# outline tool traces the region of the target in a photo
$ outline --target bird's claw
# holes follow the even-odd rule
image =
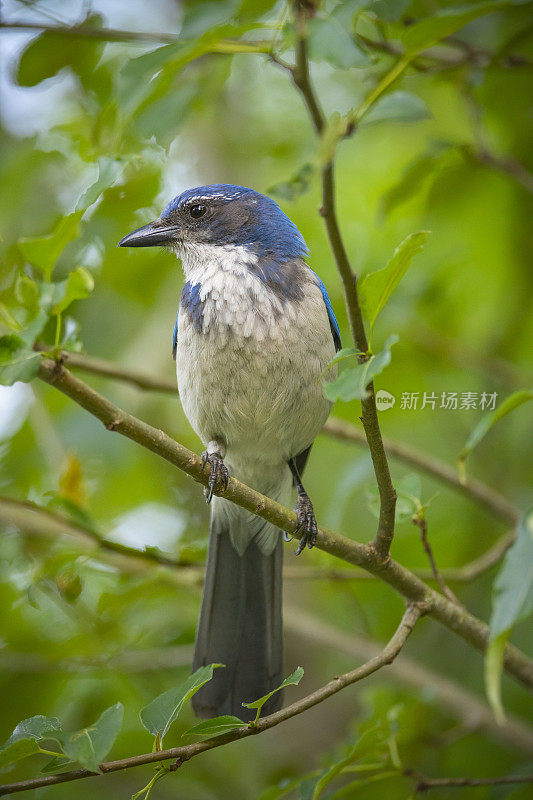
[[[221,492],[227,489],[229,481],[229,473],[221,457],[215,453],[208,453],[208,451],[204,451],[201,456],[202,460],[202,472],[208,462],[210,467],[210,473],[208,481],[208,487],[204,489],[207,505],[211,502],[217,481],[221,481],[222,485]]]
[[[298,525],[295,534],[303,530],[303,534],[300,538],[295,554],[298,555],[304,550],[306,546],[310,549],[315,545],[318,531],[317,524],[312,503],[307,494],[299,493],[295,511],[297,515]]]

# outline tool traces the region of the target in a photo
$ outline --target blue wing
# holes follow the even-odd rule
[[[336,352],[340,350],[342,346],[340,332],[339,328],[325,285],[316,273],[314,273],[317,279],[317,282],[322,294],[326,308],[333,338]]]
[[[179,307],[177,312],[176,319],[173,331],[172,346],[172,355],[174,360],[176,360],[177,346],[178,321]]]

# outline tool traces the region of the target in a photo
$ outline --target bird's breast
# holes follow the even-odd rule
[[[225,275],[210,281],[209,285],[184,291],[178,317],[177,352],[178,387],[183,408],[194,428],[204,441],[222,437],[230,454],[256,448],[268,462],[278,463],[308,446],[321,428],[329,412],[330,404],[323,396],[321,375],[335,352],[326,311],[319,288],[312,281],[302,288],[300,299],[284,303],[256,279]]]

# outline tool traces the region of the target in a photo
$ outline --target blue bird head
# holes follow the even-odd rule
[[[215,184],[187,190],[172,200],[166,207],[159,218],[125,236],[117,245],[123,247],[165,246],[178,250],[188,245],[243,246],[259,256],[274,255],[279,259],[284,260],[307,257],[308,251],[304,239],[294,224],[273,200],[249,188],[226,184]]]

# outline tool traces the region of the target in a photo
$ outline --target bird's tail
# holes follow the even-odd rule
[[[216,669],[212,679],[193,696],[193,706],[197,716],[208,717],[230,714],[247,721],[255,716],[252,710],[243,708],[242,703],[256,700],[278,686],[283,681],[282,601],[282,562],[283,552],[281,534],[271,526],[258,528],[257,518],[219,498],[213,498],[209,548],[202,603],[195,644],[194,669],[210,663],[223,663],[226,668]],[[262,714],[272,713],[280,707],[282,698],[278,691],[264,707]],[[245,531],[249,534],[245,546]]]

